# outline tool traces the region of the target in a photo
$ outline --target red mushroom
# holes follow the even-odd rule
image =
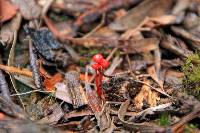
[[[96,75],[95,80],[97,91],[98,96],[101,97],[102,91],[102,82],[103,74],[102,76],[103,69],[104,71],[107,67],[108,69],[109,63],[106,59],[105,60],[101,54],[97,54],[95,55],[94,55],[92,59],[92,60],[96,63],[91,65],[91,66],[94,70],[95,68]]]

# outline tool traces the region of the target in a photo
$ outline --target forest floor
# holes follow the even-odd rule
[[[99,132],[106,133],[116,132],[159,133],[200,133],[200,28],[200,0],[0,0],[1,15],[0,18],[1,25],[0,44],[0,133],[65,133],[84,132],[95,133]]]

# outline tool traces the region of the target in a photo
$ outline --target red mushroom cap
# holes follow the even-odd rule
[[[100,64],[104,70],[105,69],[108,68],[109,64],[109,62],[107,60],[103,59],[102,60],[100,63]]]
[[[102,54],[97,54],[93,56],[92,59],[93,61],[97,63],[101,63],[103,59],[103,58]]]
[[[101,67],[101,65],[97,63],[93,64],[92,63],[91,67],[96,70],[99,70]]]

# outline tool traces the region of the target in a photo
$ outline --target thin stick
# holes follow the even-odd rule
[[[136,82],[144,84],[148,86],[154,90],[170,98],[173,98],[171,96],[164,92],[146,83],[142,81],[138,80],[133,80]]]
[[[53,91],[43,91],[40,89],[36,90],[34,90],[22,93],[17,94],[13,94],[9,96],[18,96],[25,95],[36,92],[49,93],[55,92]]]
[[[23,69],[11,66],[8,66],[0,64],[0,69],[10,73],[23,75],[28,77],[32,77],[32,72],[30,70],[22,68]]]
[[[14,65],[14,62],[15,50],[17,38],[17,33],[18,33],[17,29],[14,33],[14,38],[12,46],[9,53],[8,62],[8,66],[10,66]],[[15,79],[14,79],[12,74],[10,73],[9,72],[11,82],[16,93],[18,94],[19,93],[16,87],[16,84]],[[24,110],[25,110],[25,105],[24,105],[23,101],[19,95],[18,97],[20,102]]]
[[[105,21],[105,15],[106,17],[105,12],[102,16],[102,20],[101,20],[100,24],[97,25],[93,30],[86,34],[83,38],[86,38],[90,36],[104,25]]]

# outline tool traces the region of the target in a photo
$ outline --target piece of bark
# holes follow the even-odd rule
[[[68,52],[64,50],[60,43],[54,38],[52,34],[48,29],[44,28],[39,29],[39,30],[29,27],[27,25],[23,27],[27,35],[30,36],[36,49],[36,52],[47,61],[51,63],[56,63],[57,66],[61,66],[64,67],[72,63],[73,61]]]
[[[181,107],[179,107],[178,113],[182,115],[184,114],[185,116],[181,118],[181,120],[175,124],[170,127],[169,127],[173,133],[174,132],[175,132],[187,123],[193,119],[198,117],[199,119],[200,113],[200,104],[199,100],[195,99],[193,96],[185,94],[186,93],[179,92],[175,95],[177,95],[177,102],[176,104]],[[188,115],[185,115],[186,114]]]
[[[13,117],[21,119],[25,119],[28,118],[26,114],[23,109],[19,107],[21,106],[16,105],[13,101],[10,100],[5,98],[6,97],[0,96],[0,108],[1,112],[3,112],[7,115]]]
[[[138,25],[144,21],[146,17],[158,17],[164,15],[166,15],[168,10],[169,10],[172,4],[172,0],[167,1],[165,0],[146,0],[134,8],[129,11],[126,15],[120,18],[114,22],[109,25],[110,28],[114,30],[121,31],[123,31],[131,28],[133,29],[137,27]]]
[[[35,86],[39,89],[43,88],[42,87],[42,83],[41,78],[39,71],[39,65],[37,61],[36,54],[34,53],[34,49],[32,43],[31,39],[30,41],[29,39],[29,56],[31,57],[29,57],[31,68],[33,73],[33,77],[35,84]]]
[[[66,73],[65,76],[65,82],[71,93],[72,99],[73,104],[74,108],[78,108],[82,106],[87,104],[88,101],[87,101],[85,93],[82,86],[81,85],[79,77],[79,74],[77,72],[73,71]]]

